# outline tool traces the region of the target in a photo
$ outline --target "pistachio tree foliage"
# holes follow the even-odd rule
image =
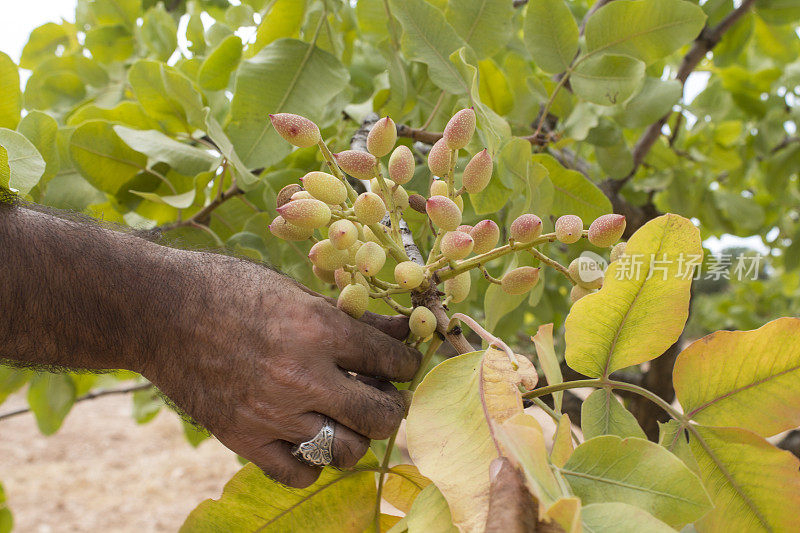
[[[269,263],[322,293],[336,297],[344,312],[408,313],[414,342],[427,356],[416,380],[405,432],[411,463],[402,465],[394,439],[377,444],[353,471],[326,469],[313,487],[296,491],[271,482],[249,464],[231,480],[220,500],[203,502],[186,521],[185,531],[483,531],[489,514],[489,464],[500,455],[508,457],[524,478],[525,500],[543,526],[571,531],[674,531],[692,523],[698,531],[789,531],[800,503],[798,460],[764,440],[800,425],[800,320],[776,316],[795,314],[800,287],[800,223],[796,163],[800,162],[794,107],[799,76],[798,5],[790,0],[708,0],[701,5],[687,0],[357,0],[243,0],[235,6],[224,0],[78,0],[75,21],[47,24],[33,31],[18,65],[0,52],[0,184],[39,204],[82,212],[118,224],[159,231],[167,244],[215,249]],[[690,309],[691,272],[682,268],[684,256],[703,256],[702,239],[718,234],[758,235],[773,230],[768,276],[695,297],[696,329],[756,329],[712,334],[676,352]],[[42,433],[56,433],[73,404],[130,375],[101,376],[37,373],[0,367],[0,401],[23,386]],[[163,402],[146,382],[134,386],[134,415],[142,424],[156,416]],[[612,262],[603,279],[584,280],[577,256],[587,249]],[[557,428],[552,444],[535,418],[523,411],[523,396],[554,418]],[[568,412],[564,396],[574,387],[596,388],[577,411]],[[683,86],[695,70],[708,73],[703,91],[689,103]],[[0,533],[12,528],[0,487]],[[436,351],[445,340],[459,355],[446,359]],[[382,500],[400,510],[403,518],[380,513]],[[186,424],[187,437],[196,445],[205,435]],[[20,71],[31,73],[21,91]],[[629,243],[611,249],[622,235]]]

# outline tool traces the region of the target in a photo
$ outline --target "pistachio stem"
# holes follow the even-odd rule
[[[570,275],[566,267],[539,251],[535,248],[530,248],[528,251],[541,262],[550,266],[562,274],[563,274],[574,286],[575,282]]]
[[[455,267],[448,267],[438,270],[434,273],[436,280],[443,281],[450,279],[466,271],[470,270],[495,259],[516,251],[526,250],[543,243],[556,241],[555,233],[550,233],[541,236],[530,243],[510,243],[469,259],[460,261],[456,263]]]

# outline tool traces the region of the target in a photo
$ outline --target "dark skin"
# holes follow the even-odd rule
[[[420,364],[421,354],[399,341],[409,333],[406,319],[368,314],[359,322],[339,311],[330,301],[282,275],[257,264],[220,255],[162,247],[135,236],[61,218],[20,206],[0,205],[0,357],[20,364],[89,369],[127,369],[139,372],[230,449],[253,462],[278,482],[295,487],[307,487],[317,479],[322,469],[303,464],[290,454],[291,446],[310,439],[319,431],[325,415],[336,421],[332,464],[343,468],[352,467],[368,449],[369,439],[385,439],[399,426],[405,410],[402,396],[388,381],[411,381]]]

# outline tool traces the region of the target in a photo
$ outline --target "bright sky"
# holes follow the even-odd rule
[[[76,0],[22,0],[22,2],[14,2],[14,7],[8,6],[0,10],[0,50],[9,55],[14,61],[18,62],[22,49],[27,41],[30,32],[35,28],[47,22],[60,22],[62,17],[70,21],[74,21]]]

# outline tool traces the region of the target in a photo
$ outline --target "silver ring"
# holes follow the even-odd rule
[[[332,462],[332,450],[334,435],[334,423],[330,418],[325,417],[321,428],[314,438],[299,444],[292,450],[292,454],[300,461],[312,466],[329,466]]]

